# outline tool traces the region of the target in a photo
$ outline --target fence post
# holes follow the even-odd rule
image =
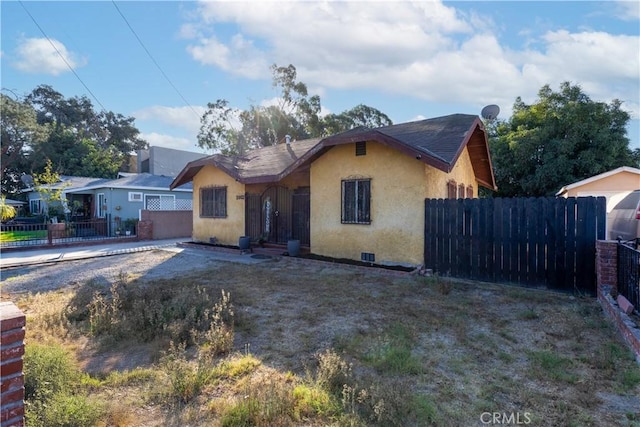
[[[596,264],[597,286],[599,289],[604,285],[610,285],[612,289],[617,290],[617,241],[612,241],[596,240]]]
[[[25,315],[12,302],[0,302],[0,331],[1,335],[0,352],[0,422],[3,427],[24,427],[24,385],[23,364],[25,327],[26,321]]]

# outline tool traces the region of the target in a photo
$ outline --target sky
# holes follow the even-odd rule
[[[339,113],[361,104],[377,108],[399,123],[456,113],[479,114],[484,106],[494,104],[500,107],[499,119],[508,119],[517,96],[528,104],[535,103],[541,86],[548,84],[556,92],[564,81],[579,85],[592,100],[606,102],[619,99],[632,118],[628,130],[632,148],[640,148],[640,1],[452,1],[280,1],[183,1],[1,1],[0,81],[3,95],[22,96],[45,83],[66,97],[87,96],[96,108],[133,117],[142,137],[151,145],[207,153],[197,146],[197,134],[206,105],[225,98],[233,108],[272,104],[279,93],[272,86],[270,65],[296,66],[298,81],[305,82],[311,95],[320,95],[323,113]]]

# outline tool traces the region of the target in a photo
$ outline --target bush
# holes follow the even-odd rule
[[[167,398],[171,401],[181,403],[188,403],[200,394],[202,388],[206,385],[214,378],[215,372],[210,363],[210,359],[201,357],[197,359],[197,363],[191,363],[186,358],[185,347],[184,343],[176,346],[171,341],[169,350],[162,355],[159,365],[169,381],[169,387],[159,393],[159,397],[163,397]]]
[[[95,425],[104,413],[103,407],[79,393],[83,375],[77,366],[76,362],[69,352],[57,345],[44,345],[35,344],[26,346],[24,360],[25,390],[25,416],[29,426],[37,427],[41,426],[46,427],[52,426],[81,427]]]
[[[24,358],[25,392],[25,398],[28,400],[45,400],[50,396],[61,391],[68,391],[78,384],[82,375],[70,353],[59,345],[49,345],[31,344],[26,346]]]

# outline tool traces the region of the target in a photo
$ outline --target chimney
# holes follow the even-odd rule
[[[291,136],[287,134],[286,136],[285,134],[285,138],[286,144],[290,144],[291,142]]]

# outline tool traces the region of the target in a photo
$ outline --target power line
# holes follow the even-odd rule
[[[104,112],[106,109],[103,105],[89,88],[80,77],[64,56],[58,49],[57,47],[48,36],[32,15],[25,6],[21,0],[18,0],[20,4],[31,19],[43,35],[48,41],[69,69],[75,76],[98,104]]]
[[[114,0],[112,0],[112,3],[135,37],[144,50],[163,76],[171,86],[184,102],[193,112],[199,118],[201,117],[190,104],[178,89],[173,83],[153,56],[147,48],[122,12],[119,8]]]

